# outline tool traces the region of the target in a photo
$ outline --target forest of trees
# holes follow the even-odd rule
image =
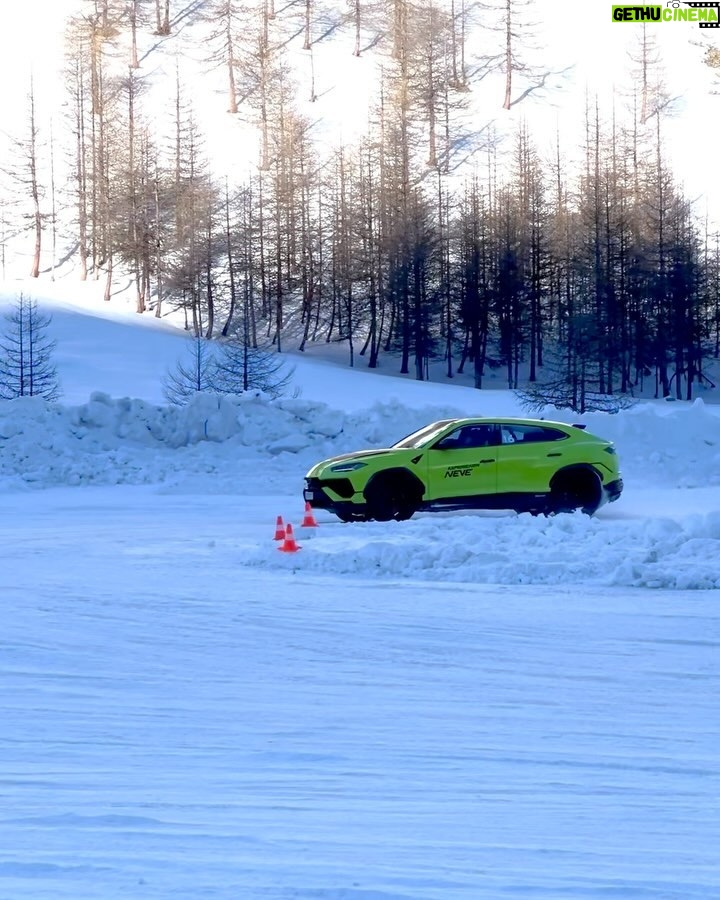
[[[527,0],[226,0],[181,4],[175,0],[86,0],[84,12],[68,22],[66,58],[67,113],[53,135],[43,134],[31,86],[25,135],[18,139],[12,171],[13,199],[2,200],[4,224],[21,201],[36,276],[59,242],[75,262],[80,279],[101,279],[108,300],[119,278],[132,280],[138,313],[180,309],[194,335],[280,351],[318,341],[346,343],[350,365],[391,365],[425,380],[431,362],[442,360],[447,377],[469,371],[480,389],[489,371],[501,371],[508,387],[563,397],[575,409],[591,408],[602,396],[624,397],[637,393],[690,398],[698,384],[710,385],[707,362],[720,356],[720,234],[696,215],[677,184],[664,150],[664,130],[672,113],[653,36],[642,28],[631,67],[636,91],[606,110],[588,96],[581,164],[566,162],[579,154],[558,136],[552,158],[542,157],[526,125],[519,124],[510,149],[492,142],[490,122],[473,121],[471,98],[492,72],[499,115],[545,89],[553,69],[527,61],[521,22],[527,17]],[[179,28],[196,31],[207,69],[225,85],[217,107],[237,120],[238,149],[257,146],[256,163],[240,179],[218,174],[211,142],[203,130],[179,61],[163,81],[169,127],[158,128],[156,56]],[[332,147],[308,111],[322,106],[313,74],[316,45],[337,33],[346,35],[348,62],[372,52],[382,70],[365,137]],[[302,84],[287,52],[292,39],[309,61]],[[472,48],[469,36],[488,23],[484,53]]]

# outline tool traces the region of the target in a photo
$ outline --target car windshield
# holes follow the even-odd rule
[[[450,419],[436,422],[426,426],[419,430],[407,436],[393,445],[393,448],[413,449],[417,449],[423,446],[432,440],[450,424],[455,420]]]

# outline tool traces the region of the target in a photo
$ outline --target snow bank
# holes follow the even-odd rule
[[[612,585],[674,589],[720,589],[720,512],[691,516],[681,522],[667,517],[638,523],[587,517],[580,513],[549,518],[510,514],[505,516],[431,514],[403,523],[359,523],[348,526],[321,526],[315,534],[300,535],[301,553],[291,555],[279,554],[273,546],[257,547],[247,555],[246,563],[263,568],[281,568],[365,577],[383,577],[427,581],[517,585]]]
[[[137,399],[114,399],[103,393],[94,393],[87,403],[77,406],[52,405],[35,397],[0,402],[0,485],[5,489],[25,486],[44,487],[86,484],[161,483],[200,473],[234,475],[241,466],[245,477],[258,474],[257,490],[261,493],[263,472],[288,473],[288,490],[298,490],[298,477],[318,459],[356,449],[388,445],[428,422],[461,413],[451,407],[429,406],[409,408],[397,399],[359,411],[343,412],[319,402],[301,399],[272,400],[259,393],[236,396],[197,395],[186,408],[159,406]],[[589,429],[616,442],[626,480],[672,487],[697,487],[720,484],[720,418],[699,400],[690,405],[641,405],[615,415],[591,414],[581,417]],[[247,465],[255,459],[262,462],[262,469]],[[578,416],[565,416],[566,421],[578,421]]]
[[[262,491],[262,477],[277,459],[278,466],[288,469],[288,454],[293,457],[292,477],[296,479],[319,458],[355,449],[391,443],[431,420],[459,413],[455,410],[432,408],[409,409],[395,401],[349,415],[318,402],[299,400],[272,400],[257,392],[234,397],[200,393],[185,407],[159,406],[135,399],[113,399],[104,393],[93,393],[88,403],[78,406],[53,405],[35,397],[0,402],[0,485],[5,489],[21,487],[52,487],[62,485],[163,483],[198,473],[234,474],[242,462],[244,477],[257,475],[257,491]],[[247,464],[255,459],[264,461],[261,471]]]

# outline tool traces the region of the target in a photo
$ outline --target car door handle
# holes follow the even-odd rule
[[[558,457],[562,456],[562,453],[558,452],[552,452],[554,453],[549,453],[548,452],[547,457]]]
[[[480,460],[480,464],[493,463],[496,461],[494,458],[488,458],[486,459],[482,459]]]

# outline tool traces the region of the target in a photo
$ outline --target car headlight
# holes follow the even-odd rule
[[[604,448],[605,452],[606,452],[612,455],[616,455],[617,451],[616,450],[613,446],[608,446]]]
[[[367,464],[359,461],[348,462],[335,465],[330,468],[330,472],[348,472],[357,470],[367,466]]]

